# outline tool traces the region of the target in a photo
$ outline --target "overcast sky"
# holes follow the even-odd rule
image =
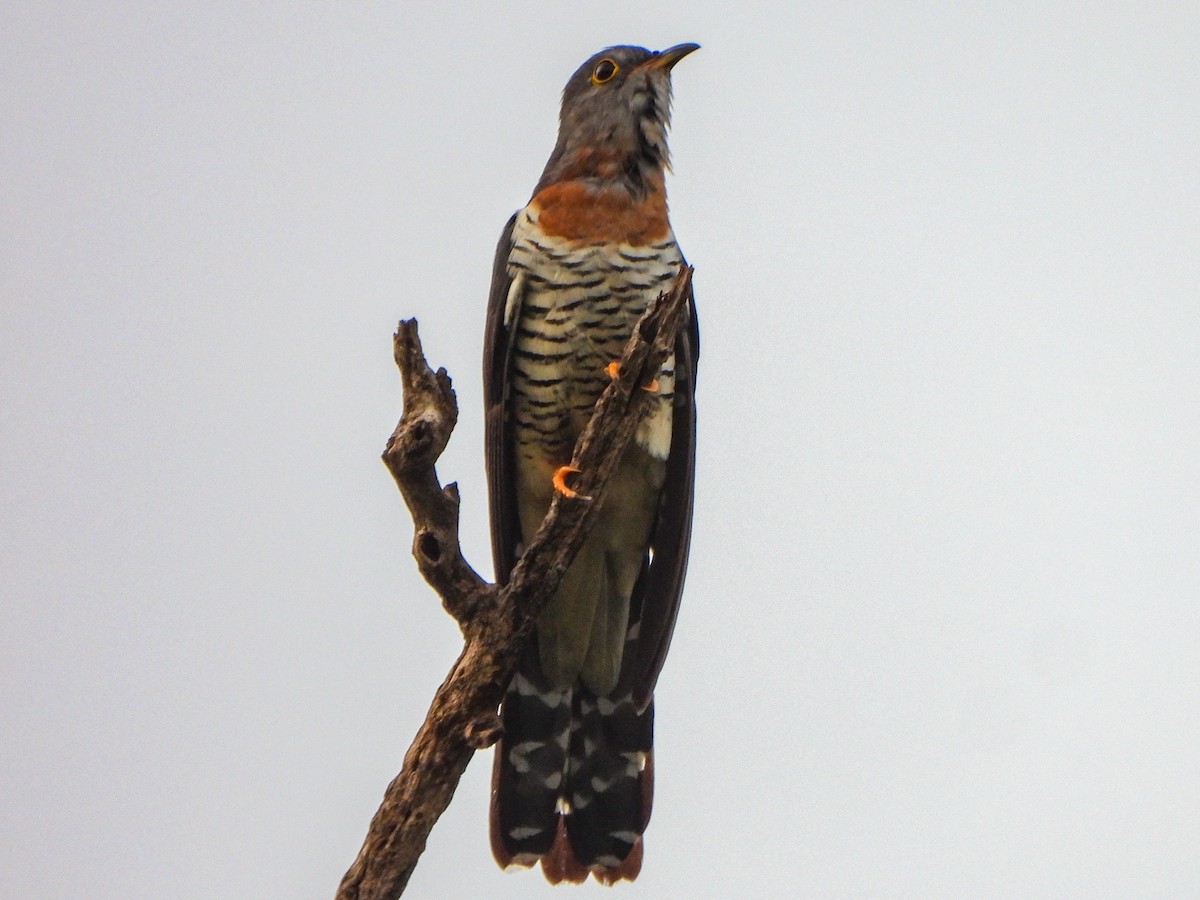
[[[463,489],[463,546],[476,568],[489,573],[479,358],[493,247],[507,216],[525,202],[553,145],[561,85],[590,53],[613,43],[704,45],[676,68],[672,223],[695,271],[703,339],[696,528],[683,612],[658,693],[656,801],[641,878],[620,897],[1175,897],[1200,894],[1200,63],[1200,17],[1194,3],[818,3],[773,16],[722,3],[493,4],[208,3],[5,3],[0,11],[0,842],[0,897],[226,899],[331,897],[460,642],[408,555],[412,523],[379,457],[401,407],[390,342],[396,319],[417,315],[430,361],[455,377],[461,423],[438,471]],[[412,898],[597,896],[598,886],[552,892],[537,873],[500,873],[485,834],[490,752],[473,762],[410,884]]]

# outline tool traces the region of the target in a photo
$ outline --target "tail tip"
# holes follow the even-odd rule
[[[643,839],[639,836],[633,845],[628,854],[618,865],[610,867],[604,866],[594,866],[592,872],[597,881],[606,886],[611,886],[623,880],[634,881],[640,873],[643,859]]]
[[[579,884],[585,881],[589,873],[587,868],[577,858],[571,845],[565,823],[565,818],[559,815],[556,832],[553,843],[549,851],[541,860],[542,871],[548,882],[558,884],[564,881],[575,884]]]

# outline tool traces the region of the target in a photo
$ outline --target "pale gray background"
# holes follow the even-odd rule
[[[454,375],[463,418],[439,471],[463,486],[465,550],[488,572],[478,360],[493,246],[507,215],[525,201],[554,142],[559,89],[581,60],[608,43],[704,44],[676,70],[672,220],[693,264],[704,332],[697,525],[685,608],[659,692],[657,801],[642,878],[619,897],[1175,897],[1200,893],[1200,767],[1196,722],[1200,680],[1200,396],[1200,14],[1193,3],[848,4],[838,1],[770,15],[723,3],[475,4],[421,12],[416,4],[6,3],[0,15],[0,682],[0,893],[6,898],[330,898],[460,641],[409,559],[410,521],[378,456],[400,410],[390,337],[397,318],[418,315],[430,358]],[[485,842],[489,755],[473,763],[410,885],[413,898],[552,896],[537,873],[500,874]]]

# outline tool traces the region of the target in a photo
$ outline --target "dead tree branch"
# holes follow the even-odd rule
[[[431,371],[423,354],[415,319],[401,322],[394,341],[396,363],[402,374],[403,414],[382,455],[415,521],[413,550],[419,569],[464,632],[465,648],[436,694],[424,721],[372,820],[362,849],[340,884],[336,900],[394,900],[403,893],[435,821],[447,807],[474,751],[492,745],[500,735],[498,707],[515,667],[522,643],[591,529],[609,479],[633,437],[641,407],[650,395],[637,388],[656,374],[671,351],[685,314],[692,270],[684,266],[669,291],[660,295],[640,320],[623,352],[618,376],[607,386],[576,446],[572,464],[580,470],[575,499],[557,495],[544,522],[502,589],[483,580],[463,559],[458,537],[459,497],[455,483],[442,488],[434,467],[457,421],[457,403],[446,370]]]

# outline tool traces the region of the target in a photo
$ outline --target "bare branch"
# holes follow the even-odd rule
[[[455,483],[442,488],[436,474],[435,463],[446,446],[457,420],[458,410],[450,378],[443,368],[434,375],[424,356],[415,319],[402,321],[394,337],[394,357],[402,375],[404,405],[402,416],[386,446],[383,459],[395,479],[414,520],[413,553],[423,577],[439,593],[446,609],[463,628],[486,598],[491,587],[463,559],[459,542],[459,496]]]
[[[661,294],[640,320],[623,353],[618,375],[604,391],[576,448],[572,464],[580,470],[577,498],[556,497],[544,522],[502,590],[484,581],[463,559],[458,537],[459,499],[455,484],[442,488],[434,467],[457,421],[457,404],[446,370],[433,373],[423,355],[415,320],[402,321],[395,337],[395,357],[402,374],[405,407],[383,456],[414,518],[413,552],[420,570],[464,632],[465,648],[432,700],[426,719],[406,754],[400,774],[390,783],[356,860],[342,880],[336,900],[393,900],[403,893],[434,823],[446,808],[474,751],[492,745],[501,734],[497,711],[524,640],[592,527],[608,482],[635,432],[641,406],[650,396],[637,388],[658,371],[671,351],[686,310],[692,270],[684,266],[669,292]]]

